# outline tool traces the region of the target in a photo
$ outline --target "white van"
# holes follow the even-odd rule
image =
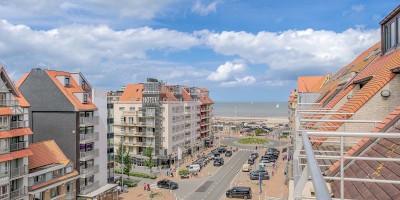
[[[199,172],[201,168],[199,164],[192,164],[194,165],[190,165],[189,168],[189,172]]]

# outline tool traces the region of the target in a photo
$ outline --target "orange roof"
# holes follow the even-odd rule
[[[0,115],[12,115],[12,111],[10,107],[0,107]]]
[[[208,92],[210,91],[206,88],[201,88],[201,91],[204,92]]]
[[[74,171],[61,177],[60,177],[53,179],[50,180],[33,186],[29,187],[29,191],[33,191],[40,188],[50,185],[54,183],[58,183],[57,182],[65,180],[73,177],[76,176],[76,178],[79,178],[79,174],[75,169]]]
[[[5,138],[16,137],[18,136],[29,135],[33,134],[32,130],[29,128],[20,128],[18,129],[14,129],[6,131],[1,131],[0,134],[0,139]]]
[[[23,107],[30,107],[30,105],[19,91],[17,87],[18,87],[18,86],[14,84],[10,78],[9,78],[7,73],[3,67],[1,65],[0,67],[0,71],[2,71],[9,80],[10,83],[14,85],[15,93],[17,94],[12,94],[15,99],[16,100],[17,100],[20,106]]]
[[[198,97],[202,104],[214,104],[214,103],[211,99],[207,94],[208,93],[202,92],[198,94]]]
[[[190,95],[186,90],[187,89],[182,88],[182,97],[183,101],[193,101],[193,99]]]
[[[66,165],[70,162],[71,162],[64,154],[57,144],[56,144],[54,140],[50,140],[46,141],[33,143],[31,143],[29,147],[32,151],[33,152],[33,156],[29,157],[29,169],[33,169],[53,164],[61,164]]]
[[[25,73],[19,81],[15,84],[17,88],[18,87],[19,88],[26,79],[28,77],[29,73]]]
[[[4,162],[16,159],[25,157],[32,156],[32,151],[29,149],[22,149],[24,150],[20,150],[12,152],[6,154],[0,155],[0,163],[3,162]]]
[[[319,92],[320,88],[322,85],[325,79],[325,76],[299,76],[298,79],[298,92]]]
[[[161,91],[163,91],[165,96],[163,100],[161,101],[178,101],[178,100],[172,92],[170,88],[166,86],[162,85],[161,87]]]
[[[73,94],[76,93],[81,93],[85,92],[83,90],[74,79],[69,72],[65,72],[49,70],[45,70],[45,71],[49,76],[52,80],[69,100],[75,107],[78,110],[97,110],[97,107],[90,101],[87,103],[83,103]],[[58,81],[57,76],[69,76],[70,78],[70,86],[66,88],[63,84]]]
[[[142,91],[144,87],[144,85],[142,84],[128,84],[125,89],[120,98],[119,101],[137,101],[142,102],[142,95],[143,97]]]

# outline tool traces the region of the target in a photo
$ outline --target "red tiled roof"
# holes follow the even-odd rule
[[[214,103],[205,91],[209,92],[208,91],[208,90],[204,88],[202,88],[198,94],[198,97],[202,104],[214,104]]]
[[[12,111],[10,107],[0,107],[0,115],[12,115]]]
[[[143,96],[142,91],[144,87],[144,85],[142,84],[128,84],[125,89],[121,96],[119,101],[135,101],[142,102],[142,98]]]
[[[16,159],[25,157],[32,156],[32,151],[29,149],[22,149],[24,150],[20,150],[12,152],[11,152],[7,154],[0,155],[0,163],[3,162],[4,162]]]
[[[15,93],[17,94],[12,94],[15,99],[16,100],[17,100],[20,106],[23,107],[30,107],[30,105],[19,91],[17,87],[19,86],[15,84],[14,84],[3,67],[1,65],[0,67],[0,71],[3,72],[9,81],[10,83],[14,85]]]
[[[33,143],[31,143],[29,147],[32,151],[34,155],[29,158],[29,169],[34,169],[40,167],[49,165],[54,164],[60,164],[67,165],[70,161],[55,142],[54,140],[50,140],[46,141]]]
[[[298,92],[319,92],[320,88],[322,85],[325,79],[325,76],[299,76],[298,79]]]
[[[56,178],[39,184],[29,187],[29,191],[31,191],[31,192],[40,188],[45,187],[54,183],[56,183],[73,177],[76,176],[76,178],[79,178],[79,174],[75,169],[74,171],[68,174],[61,177]]]
[[[193,101],[193,99],[190,95],[186,90],[187,89],[182,88],[182,97],[183,101]]]
[[[73,94],[76,93],[84,93],[83,89],[82,89],[71,75],[71,73],[51,70],[45,70],[45,71],[51,79],[58,87],[68,100],[73,104],[76,109],[81,111],[84,110],[97,110],[97,108],[89,99],[88,103],[83,103]],[[70,85],[69,87],[65,87],[57,78],[57,76],[69,76],[70,78]]]
[[[16,137],[18,136],[29,135],[33,134],[32,130],[29,128],[20,128],[18,129],[14,129],[6,131],[1,131],[0,134],[0,139],[5,138]]]

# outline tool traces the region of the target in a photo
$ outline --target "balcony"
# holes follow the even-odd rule
[[[24,165],[26,166],[19,167],[17,168],[13,168],[9,171],[11,171],[10,175],[11,173],[11,178],[14,178],[22,176],[27,174],[28,172],[28,166]]]
[[[24,187],[17,190],[13,191],[10,192],[11,199],[18,199],[24,197],[28,195],[28,191],[27,187]]]
[[[5,193],[5,194],[0,195],[0,200],[9,200],[10,198],[9,197],[9,193]]]
[[[151,146],[152,144],[153,143],[141,142],[137,142],[133,144],[136,146]]]
[[[82,144],[89,143],[94,141],[98,141],[99,137],[99,133],[97,132],[93,132],[95,133],[81,134],[80,135],[80,143]]]
[[[0,147],[0,155],[4,154],[9,153],[10,150],[8,146],[6,147]]]
[[[155,117],[155,112],[148,112],[144,113],[144,116],[147,117]]]
[[[81,168],[80,170],[80,174],[84,177],[88,177],[94,174],[99,172],[99,165],[94,165],[94,166],[87,168]]]
[[[135,134],[136,136],[149,137],[154,137],[154,132],[136,132]]]
[[[66,193],[65,198],[65,200],[75,200],[76,199],[76,195],[74,190],[73,192]]]
[[[0,171],[0,185],[7,184],[9,183],[9,172],[7,171]]]
[[[19,106],[19,102],[16,100],[9,100],[4,99],[0,100],[0,107],[6,107]]]
[[[100,182],[96,181],[93,183],[89,184],[85,186],[81,186],[80,189],[80,194],[84,195],[89,193],[93,191],[99,187],[99,183]]]
[[[83,161],[89,160],[94,158],[95,157],[99,156],[99,151],[98,149],[94,149],[94,150],[84,152],[80,152],[80,160]]]
[[[22,120],[24,121],[11,121],[11,129],[23,128],[27,128],[29,127],[28,122],[27,120]]]
[[[94,121],[94,117],[80,117],[80,127],[94,126],[95,125]]]
[[[24,141],[22,142],[14,143],[10,145],[10,151],[16,151],[21,150],[27,148],[28,144],[28,141]]]

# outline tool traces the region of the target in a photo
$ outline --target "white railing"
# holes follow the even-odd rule
[[[16,100],[11,100],[1,99],[0,102],[0,107],[8,107],[15,106],[19,106],[19,102]]]
[[[99,187],[99,183],[100,182],[96,181],[93,183],[85,186],[81,186],[80,189],[80,193],[84,195],[89,193],[93,191]]]
[[[99,155],[99,150],[97,149],[92,149],[94,150],[84,152],[80,152],[80,159],[86,160],[84,159],[90,159],[95,157]]]
[[[9,200],[10,199],[9,194],[10,193],[6,193],[1,195],[0,196],[0,200]]]
[[[7,171],[0,171],[0,185],[2,185],[8,183],[9,183],[9,172]]]
[[[10,150],[8,146],[4,147],[5,146],[1,146],[0,149],[0,155],[7,153],[9,153]]]
[[[11,171],[10,175],[11,173],[11,178],[20,177],[18,176],[26,175],[28,172],[28,166],[23,166],[21,167],[15,168],[11,168],[10,173]]]
[[[80,171],[81,175],[88,176],[99,172],[99,165],[94,165],[94,166],[87,168],[81,168]]]
[[[97,132],[92,132],[94,133],[80,134],[80,142],[84,142],[97,141],[99,137],[99,133]]]
[[[28,141],[24,141],[22,142],[14,143],[10,144],[10,151],[15,151],[27,148],[28,144]]]
[[[80,117],[80,125],[83,126],[93,126],[94,124],[94,117]]]
[[[27,120],[22,120],[24,121],[11,121],[10,123],[11,129],[21,128],[25,128],[29,127],[28,122]]]
[[[11,199],[17,199],[25,196],[28,195],[28,191],[27,187],[24,187],[17,190],[13,191],[10,192]]]

